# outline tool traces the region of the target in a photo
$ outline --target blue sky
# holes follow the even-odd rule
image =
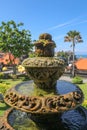
[[[68,31],[73,30],[79,31],[82,37],[84,42],[82,43],[77,44],[75,48],[76,53],[83,53],[87,54],[87,0],[0,0],[0,23],[3,21],[7,22],[8,21],[13,20],[17,23],[22,22],[24,23],[24,28],[30,30],[32,36],[32,40],[37,40],[40,34],[43,33],[49,33],[52,35],[53,39],[56,43],[57,47],[56,47],[55,51],[60,51],[64,50],[65,51],[72,50],[72,48],[70,48],[71,43],[68,43],[64,42],[64,35],[65,37]]]

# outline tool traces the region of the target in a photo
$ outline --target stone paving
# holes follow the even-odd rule
[[[72,82],[72,78],[68,76],[61,76],[59,80],[63,80],[67,81]],[[83,82],[83,83],[87,83],[87,78],[83,78],[82,76]]]

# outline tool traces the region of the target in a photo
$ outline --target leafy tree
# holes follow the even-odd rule
[[[74,62],[75,58],[74,60],[75,56],[75,45],[76,43],[80,43],[83,42],[82,38],[80,34],[80,32],[78,32],[74,30],[75,31],[69,31],[65,37],[64,38],[64,42],[72,42],[71,46],[73,49],[73,70],[72,74],[73,78],[75,74],[74,71]]]
[[[56,57],[59,57],[63,59],[64,59],[64,60],[67,66],[73,59],[73,53],[70,51],[65,51],[61,50],[63,51],[58,51],[56,55],[58,56]],[[76,54],[74,59],[77,60],[76,58]]]
[[[67,65],[68,53],[63,51],[58,51],[57,53],[57,57],[62,58],[66,63]]]
[[[22,29],[22,26],[25,24],[21,23],[16,24],[15,21],[12,20],[7,22],[2,22],[0,28],[0,50],[6,53],[7,52],[12,53],[16,59],[16,57],[22,57],[20,56],[25,55],[29,53],[29,50],[30,52],[32,48],[31,39],[31,35],[29,30]],[[14,65],[15,67],[15,64]]]

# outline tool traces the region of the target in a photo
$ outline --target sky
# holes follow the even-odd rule
[[[0,0],[0,26],[2,21],[7,22],[11,20],[13,20],[17,23],[23,22],[24,24],[23,28],[30,31],[31,33],[31,37],[32,41],[34,40],[38,40],[40,34],[43,33],[48,33],[52,35],[52,39],[54,40],[56,44],[56,48],[55,50],[56,52],[61,51],[72,51],[72,48],[70,47],[71,43],[67,42],[64,42],[64,38],[67,34],[69,31],[74,30],[78,31],[82,37],[83,41],[83,43],[80,43],[76,44],[75,49],[75,53],[78,54],[87,54],[87,0]]]

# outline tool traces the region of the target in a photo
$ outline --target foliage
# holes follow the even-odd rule
[[[0,50],[6,53],[7,52],[9,52],[10,55],[11,52],[14,56],[14,58],[12,62],[10,56],[9,54],[9,57],[10,62],[11,66],[13,63],[13,73],[16,74],[15,63],[14,61],[16,57],[21,57],[21,56],[29,53],[29,50],[30,52],[33,46],[33,44],[31,44],[31,35],[29,30],[22,29],[23,23],[20,23],[16,24],[15,21],[11,20],[12,21],[8,21],[6,24],[6,22],[2,22],[0,28]]]
[[[82,38],[80,34],[80,32],[78,32],[75,30],[73,31],[69,31],[65,37],[64,36],[64,41],[67,42],[72,42],[72,45],[70,46],[73,46],[73,41],[74,43],[74,47],[75,45],[75,43],[79,43],[83,42]]]
[[[57,57],[62,57],[66,59],[68,59],[68,54],[69,56],[68,52],[60,51],[58,52],[57,53]]]
[[[52,40],[52,36],[51,35],[47,33],[42,33],[44,34],[40,34],[39,39],[40,40],[35,41],[35,45],[36,44],[40,45],[39,44],[43,45],[43,47],[50,45],[51,47],[55,48],[56,46],[55,42]]]
[[[43,39],[39,39],[41,40],[38,40],[34,43],[37,44],[42,44],[44,47],[49,45],[53,47],[54,49],[56,46],[55,42]]]
[[[18,84],[19,83],[20,83],[24,81],[29,80],[28,76],[24,74],[22,76],[16,77],[18,76],[13,74],[9,76],[11,79],[1,79],[0,86],[0,93],[5,94],[6,91],[10,88]]]
[[[72,83],[78,84],[82,84],[83,83],[83,79],[79,76],[77,76],[72,79]]]
[[[0,72],[0,79],[3,79],[4,77],[4,73],[2,72]]]
[[[30,54],[29,52],[29,57],[32,58],[38,56],[34,53],[36,52],[31,52]]]
[[[80,87],[84,94],[84,99],[87,100],[87,83],[82,83],[84,84],[78,84],[79,88]]]
[[[58,56],[56,57],[62,57],[60,58],[64,59],[64,60],[68,66],[69,62],[73,60],[73,52],[69,51],[65,51],[61,50],[63,51],[58,51],[56,55]],[[76,61],[76,57],[75,55],[75,59]]]
[[[0,72],[0,82],[2,82],[2,79],[6,79],[10,78],[10,74],[6,73]]]
[[[9,20],[6,24],[6,22],[2,22],[0,28],[0,47],[1,51],[6,52],[11,52],[15,57],[19,57],[24,54],[28,54],[29,50],[30,52],[32,48],[31,39],[31,35],[29,30],[22,29],[23,23],[20,23],[16,24],[12,19],[10,22]]]
[[[10,76],[9,74],[10,78],[14,80],[17,79],[17,75],[15,74],[10,74]]]
[[[2,80],[2,84],[3,83],[10,85],[10,87],[12,87],[24,81],[24,80],[26,76],[23,74],[21,75],[23,76],[16,76],[19,77],[15,79],[15,82],[12,78],[6,79],[0,79]],[[29,81],[29,78],[28,79]]]
[[[16,77],[19,79],[22,79],[22,81],[27,81],[28,80],[29,82],[29,77],[26,73],[22,73]]]
[[[5,83],[0,83],[0,93],[5,94],[5,93],[10,87],[11,86]]]
[[[83,104],[82,102],[82,106],[86,108],[87,110],[87,100],[84,100]]]

